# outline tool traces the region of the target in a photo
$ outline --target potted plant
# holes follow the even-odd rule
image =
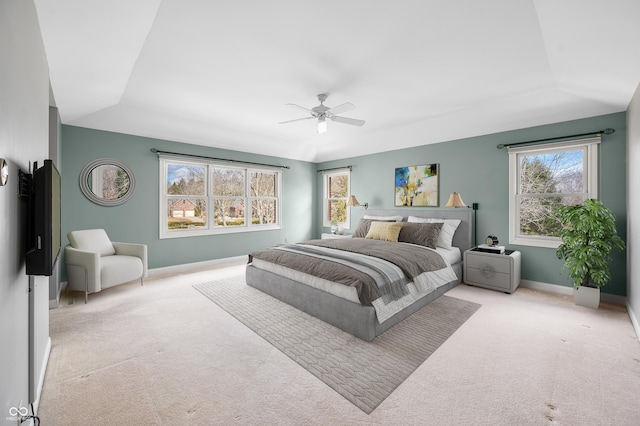
[[[568,270],[569,277],[573,279],[574,289],[574,302],[579,305],[597,308],[600,300],[600,288],[610,281],[610,268],[611,252],[614,247],[621,251],[625,251],[625,244],[616,231],[614,213],[599,200],[593,199],[587,199],[581,204],[561,207],[556,210],[556,214],[562,226],[560,233],[562,242],[556,251],[556,257],[566,261],[562,268]]]

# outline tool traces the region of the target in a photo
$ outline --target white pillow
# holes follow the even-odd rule
[[[379,216],[369,215],[365,215],[364,214],[363,219],[369,219],[381,221],[391,221],[400,222],[403,220],[403,216],[397,215],[399,216]]]
[[[455,232],[461,221],[462,220],[452,219],[428,218],[424,218],[412,216],[408,216],[408,222],[419,223],[443,223],[443,225],[440,233],[436,245],[443,248],[450,249],[452,248],[452,242]]]

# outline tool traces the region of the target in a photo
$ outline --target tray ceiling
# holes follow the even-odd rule
[[[296,0],[214,2],[209,0],[113,0],[106,2],[79,0],[35,1],[49,64],[52,90],[63,124],[318,162],[624,111],[640,81],[640,3],[636,0],[486,0],[373,2],[365,0],[307,2]],[[327,107],[351,101],[358,108],[343,115],[367,121],[363,128],[330,122],[327,133],[317,135],[314,119],[281,125],[277,123],[302,117],[301,110],[285,106],[286,102],[314,108],[319,93],[328,93]]]

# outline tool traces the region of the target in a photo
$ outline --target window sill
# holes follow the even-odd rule
[[[509,243],[511,245],[516,245],[536,247],[540,247],[557,249],[557,247],[561,244],[561,240],[554,238],[555,239],[541,237],[537,238],[533,237],[527,238],[510,238]]]
[[[222,227],[206,230],[186,230],[182,231],[178,230],[161,232],[159,238],[160,239],[168,239],[177,238],[194,237],[205,236],[220,235],[240,233],[279,230],[283,228],[278,225],[270,225],[256,226],[258,225],[250,227]]]

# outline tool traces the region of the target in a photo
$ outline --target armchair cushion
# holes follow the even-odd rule
[[[96,252],[103,256],[115,255],[116,251],[104,229],[90,229],[88,230],[81,230],[69,232],[68,237],[71,246],[82,251]]]
[[[140,258],[126,255],[115,255],[111,256],[100,257],[100,274],[101,288],[108,288],[123,283],[139,279],[143,274],[143,264]]]

